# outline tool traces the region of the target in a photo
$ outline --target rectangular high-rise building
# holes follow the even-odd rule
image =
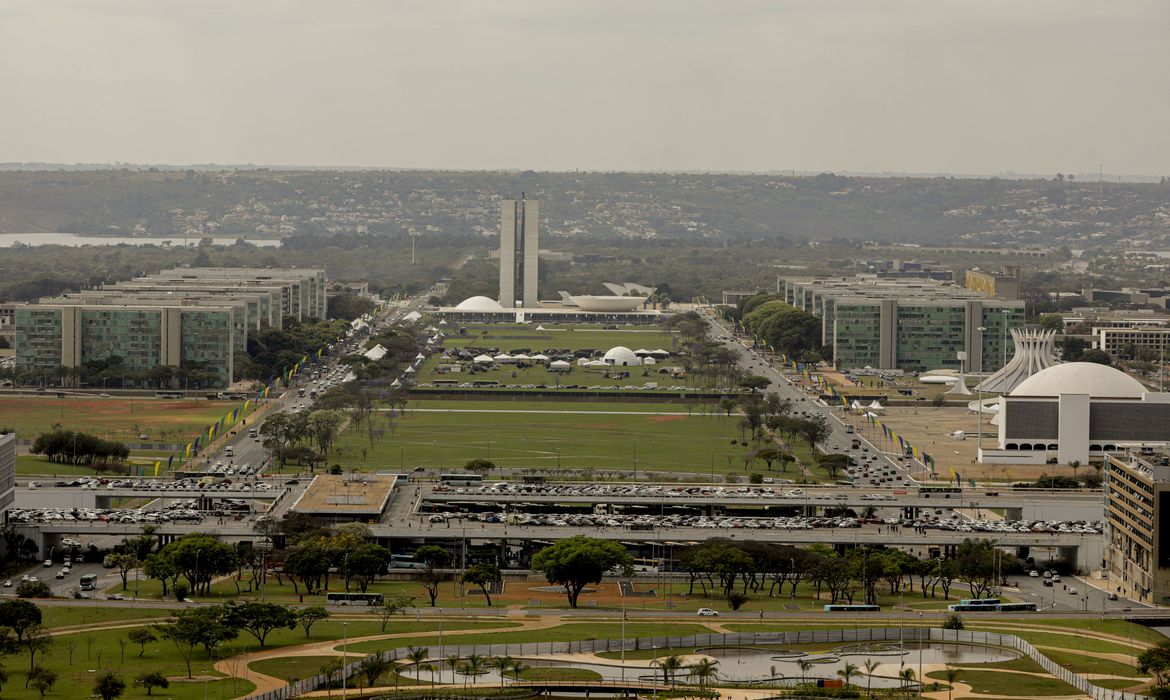
[[[514,308],[518,300],[524,308],[535,308],[539,306],[538,286],[539,264],[539,200],[505,199],[501,201],[500,266],[499,278],[500,285],[500,304],[506,308]]]

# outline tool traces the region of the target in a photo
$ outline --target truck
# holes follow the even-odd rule
[[[851,440],[851,449],[855,450],[859,448],[860,446],[860,440],[857,438],[855,438]]]

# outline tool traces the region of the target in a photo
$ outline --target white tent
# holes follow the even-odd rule
[[[445,320],[440,320],[438,324],[440,326],[444,326],[448,325],[447,321],[444,319]]]
[[[550,367],[559,368],[568,368],[572,366],[569,362],[561,360],[557,360],[550,363]]]
[[[576,363],[580,366],[586,366],[589,364],[590,360],[587,358],[578,358]]]
[[[861,404],[856,400],[854,400],[851,404],[850,406],[851,410],[857,411],[861,410]]]
[[[405,373],[414,373],[415,369],[409,366],[405,369]]]
[[[417,353],[415,360],[425,360],[426,358],[425,354],[420,353],[418,355]]]
[[[542,325],[538,325],[535,329],[535,330],[540,331],[544,331],[546,330]]]
[[[644,357],[650,355],[651,351],[644,349],[638,349],[634,351],[634,354],[640,357]]]
[[[595,360],[591,361],[587,361],[584,366],[591,367],[607,367],[611,365],[603,361],[599,360]]]
[[[397,379],[393,380],[393,381],[390,386],[395,388],[401,386],[401,382]]]
[[[493,359],[498,362],[504,362],[509,361],[513,359],[511,356],[506,353],[497,354]]]
[[[550,358],[542,354],[538,354],[531,356],[530,360],[543,362],[549,360]]]
[[[526,361],[531,359],[529,356],[523,353],[518,353],[520,354],[513,355],[511,359],[515,361]]]
[[[879,411],[884,410],[884,408],[877,399],[874,399],[872,403],[867,407],[871,411]]]
[[[378,344],[365,352],[364,356],[368,359],[375,362],[382,359],[387,353],[387,349]]]
[[[670,353],[666,350],[662,349],[657,349],[649,352],[650,354],[656,357],[668,357]]]
[[[477,355],[473,360],[474,363],[480,364],[491,363],[494,361],[492,357],[487,355]]]
[[[408,322],[412,323],[422,318],[422,315],[416,311],[412,311],[404,315],[402,320]]]
[[[643,364],[646,365],[655,365],[657,361],[652,357],[646,357],[644,358],[643,359]]]

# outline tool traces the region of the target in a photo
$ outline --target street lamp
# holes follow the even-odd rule
[[[341,671],[343,688],[343,694],[342,696],[343,700],[347,697],[347,676],[346,669],[348,657],[347,649],[348,635],[348,623],[350,622],[346,621],[342,623],[343,625],[343,658]]]
[[[975,329],[978,333],[979,361],[979,367],[981,376],[979,384],[977,386],[977,419],[978,423],[977,434],[977,441],[976,460],[981,462],[981,443],[982,439],[983,411],[982,393],[983,391],[983,333],[988,329],[984,326],[980,326]]]

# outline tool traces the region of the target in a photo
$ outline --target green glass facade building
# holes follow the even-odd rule
[[[1012,356],[1010,329],[1024,326],[1024,302],[988,299],[983,294],[952,285],[928,280],[896,280],[841,278],[802,278],[781,280],[780,289],[787,302],[822,319],[822,345],[832,349],[834,367],[841,369],[865,368],[898,369],[917,372],[941,368],[960,369],[959,352],[967,353],[966,369],[975,372],[990,372],[999,369]]]

